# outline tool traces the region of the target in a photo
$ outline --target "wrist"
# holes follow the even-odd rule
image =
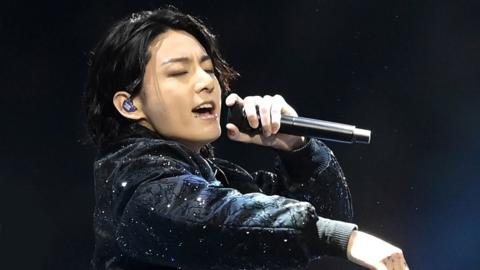
[[[348,250],[349,240],[352,239],[352,234],[355,233],[358,227],[354,224],[338,220],[333,220],[325,218],[319,217],[318,216],[317,227],[319,237],[326,247],[328,247],[325,254],[332,256],[347,257],[348,259],[349,252]]]
[[[350,261],[354,261],[354,258],[352,256],[352,247],[354,243],[358,233],[358,230],[353,230],[348,241],[347,248],[347,259]]]

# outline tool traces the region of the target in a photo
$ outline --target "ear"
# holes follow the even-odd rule
[[[124,91],[119,91],[114,94],[113,99],[113,104],[119,113],[126,118],[133,120],[138,120],[145,119],[145,115],[141,109],[141,105],[138,99],[136,98],[130,100],[137,109],[135,110],[127,110],[124,105],[131,96],[128,92]]]

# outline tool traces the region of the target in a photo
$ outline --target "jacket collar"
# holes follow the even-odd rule
[[[208,153],[196,153],[180,143],[175,141],[170,140],[151,130],[137,123],[133,123],[122,128],[117,137],[113,142],[102,146],[99,155],[101,157],[109,153],[115,152],[129,144],[151,139],[158,141],[155,143],[162,143],[162,141],[169,144],[171,148],[176,150],[172,151],[183,157],[192,157],[184,160],[186,162],[192,161],[197,165],[201,175],[206,179],[214,179],[214,172],[208,159],[214,156]],[[207,152],[211,146],[207,146]]]

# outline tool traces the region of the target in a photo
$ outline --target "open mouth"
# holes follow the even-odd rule
[[[214,119],[218,118],[218,113],[215,112],[215,103],[211,101],[207,102],[205,102],[199,105],[192,109],[192,113],[193,112],[195,117],[203,119]]]

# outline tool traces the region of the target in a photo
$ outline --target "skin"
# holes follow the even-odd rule
[[[352,231],[347,248],[347,258],[351,261],[366,268],[374,270],[409,270],[409,268],[403,254],[402,250],[397,247],[392,245],[389,243],[372,235],[359,231]]]
[[[131,96],[126,92],[121,90],[115,94],[113,101],[115,106],[123,116],[137,121],[146,127],[170,139],[178,141],[197,153],[205,145],[217,139],[221,134],[220,119],[219,114],[222,106],[220,85],[213,71],[213,64],[202,45],[191,35],[187,32],[170,30],[162,34],[153,41],[149,49],[152,56],[146,67],[144,78],[144,84],[140,94],[132,99],[137,111],[128,113],[122,106],[123,102]],[[260,105],[260,116],[263,126],[264,134],[252,137],[239,132],[237,127],[230,123],[226,126],[229,138],[238,141],[268,146],[278,149],[291,150],[300,147],[304,144],[305,139],[301,137],[282,134],[277,134],[280,124],[280,114],[297,116],[295,110],[285,102],[281,96],[249,97],[243,99],[233,93],[225,99],[227,106],[231,106],[237,102],[244,105],[249,122],[254,127],[259,126],[255,111],[255,106]],[[202,119],[192,112],[193,108],[206,101],[214,103],[215,109],[214,113],[219,115],[212,119]]]
[[[217,139],[221,134],[220,119],[219,115],[222,104],[220,85],[213,71],[213,63],[202,46],[193,36],[186,32],[170,30],[158,36],[151,44],[149,50],[152,56],[146,67],[144,78],[144,84],[140,94],[132,99],[137,110],[128,113],[122,106],[123,102],[131,97],[127,91],[117,91],[113,98],[114,107],[125,117],[134,120],[165,137],[179,142],[197,153],[205,145]],[[252,96],[242,98],[235,94],[231,94],[227,97],[225,102],[228,107],[238,103],[242,104],[251,127],[256,128],[261,122],[263,133],[252,137],[239,131],[237,127],[230,122],[226,126],[228,137],[232,140],[247,143],[251,143],[288,151],[294,150],[301,147],[305,144],[305,138],[278,133],[281,115],[297,116],[296,112],[280,95]],[[367,268],[377,270],[408,270],[402,251],[398,248],[372,235],[355,230],[350,237],[347,249],[347,257],[350,261]],[[202,119],[192,112],[193,108],[206,101],[214,104],[214,112],[217,116],[207,119]],[[260,118],[256,116],[256,106],[259,106]]]
[[[221,133],[219,118],[205,120],[198,117],[192,112],[193,108],[207,101],[215,103],[215,113],[219,114],[221,106],[221,91],[219,83],[213,72],[213,64],[205,50],[194,37],[184,31],[168,31],[155,39],[150,46],[151,58],[146,67],[142,92],[131,100],[138,109],[130,114],[120,107],[124,100],[129,97],[128,93],[120,91],[114,97],[114,103],[123,115],[138,122],[148,128],[170,139],[178,141],[197,153],[202,146],[218,138]]]

